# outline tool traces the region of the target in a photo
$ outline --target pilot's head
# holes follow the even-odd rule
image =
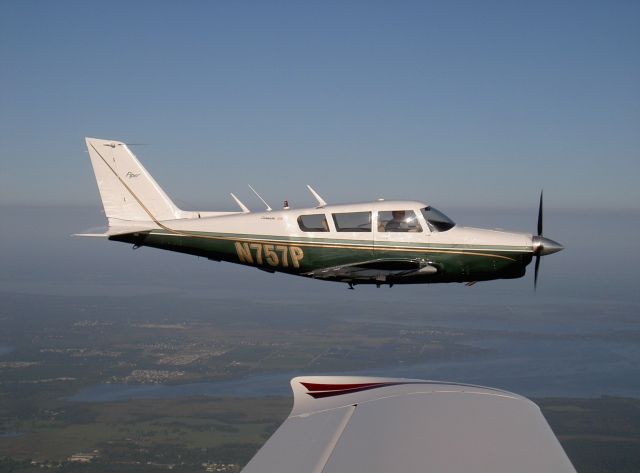
[[[405,216],[405,211],[401,210],[397,211],[392,211],[392,216],[394,220],[398,220],[399,221],[404,220]]]

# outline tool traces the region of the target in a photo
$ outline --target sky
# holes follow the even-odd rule
[[[211,210],[235,208],[227,193],[234,192],[253,208],[262,206],[245,185],[251,182],[275,208],[286,198],[294,207],[314,204],[303,185],[312,184],[328,202],[363,201],[382,197],[419,199],[445,209],[452,206],[536,208],[538,191],[544,187],[547,207],[566,209],[640,209],[640,15],[640,2],[389,1],[135,1],[0,1],[0,203],[7,205],[99,205],[98,194],[82,137],[90,136],[146,145],[131,147],[158,182],[181,207]]]
[[[462,306],[478,312],[477,326],[507,326],[516,331],[536,324],[545,329],[591,333],[594,324],[635,331],[639,304],[636,272],[640,259],[636,243],[640,225],[640,2],[403,1],[62,1],[0,0],[0,287],[1,291],[70,296],[103,295],[136,296],[160,293],[250,301],[309,314],[307,304],[330,304],[365,316],[368,308],[395,304],[437,319]],[[460,224],[534,232],[539,190],[545,190],[545,235],[566,245],[563,252],[543,258],[538,291],[533,293],[532,265],[525,278],[474,285],[397,286],[392,290],[362,288],[349,292],[344,285],[318,282],[146,248],[133,252],[125,245],[69,236],[104,223],[96,185],[84,143],[85,136],[129,142],[143,164],[178,205],[189,210],[235,210],[228,192],[234,192],[253,210],[263,206],[245,185],[252,184],[276,209],[286,198],[294,208],[316,204],[304,187],[309,183],[330,203],[387,199],[417,199],[437,206]],[[489,316],[495,304],[510,309],[509,319]],[[636,347],[625,359],[637,373]],[[87,207],[69,212],[68,206]]]

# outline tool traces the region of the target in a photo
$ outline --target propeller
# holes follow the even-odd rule
[[[556,242],[543,236],[543,191],[541,191],[540,196],[539,203],[537,227],[537,236],[532,237],[533,243],[533,252],[536,257],[534,276],[534,290],[536,290],[537,286],[540,264],[540,260],[541,256],[551,254],[562,250],[563,246]]]
[[[538,216],[537,225],[537,233],[538,237],[543,237],[543,190],[541,190],[539,202]],[[537,284],[540,265],[540,258],[541,256],[539,251],[536,255],[535,269],[534,276],[534,290],[538,289],[537,288]],[[542,246],[538,247],[542,249]]]
[[[537,288],[537,284],[539,271],[540,265],[540,254],[536,255],[535,267],[534,278],[534,292]]]
[[[538,236],[542,236],[543,232],[543,190],[541,190],[539,202],[538,218],[537,225],[537,232]]]

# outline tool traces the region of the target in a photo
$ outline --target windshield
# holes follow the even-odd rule
[[[444,214],[431,206],[428,206],[420,210],[421,211],[431,230],[435,232],[443,232],[448,230],[455,226],[455,223]]]

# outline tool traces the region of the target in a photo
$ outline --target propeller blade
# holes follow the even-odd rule
[[[543,232],[543,191],[541,190],[540,198],[539,203],[538,219],[537,226],[537,232],[538,236],[542,236]]]
[[[541,190],[539,202],[538,216],[537,227],[537,231],[538,237],[542,237],[543,231],[543,190]],[[538,290],[537,289],[537,284],[539,272],[540,262],[542,246],[540,246],[538,251],[536,255],[535,269],[534,274],[534,291]]]

